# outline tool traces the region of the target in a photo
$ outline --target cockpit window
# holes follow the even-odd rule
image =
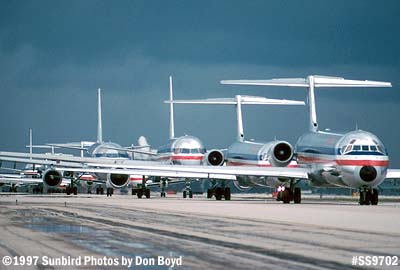
[[[353,145],[349,144],[342,147],[341,152],[343,154],[362,154],[362,152],[378,153],[382,154],[386,154],[386,152],[383,146],[379,144],[375,145]]]
[[[184,154],[190,154],[188,153],[195,154],[199,154],[199,153],[203,154],[205,153],[205,149],[201,148],[191,148],[193,149],[187,148],[176,148],[174,151],[175,154],[183,153]]]

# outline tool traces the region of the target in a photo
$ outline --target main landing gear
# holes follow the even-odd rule
[[[150,198],[150,189],[146,187],[146,180],[144,175],[142,178],[142,184],[136,189],[132,189],[132,195],[135,195],[135,193],[140,200],[143,196],[143,194],[146,198]]]
[[[96,190],[96,194],[99,195],[99,194],[102,195],[104,194],[104,190],[103,187],[97,187]]]
[[[160,180],[161,196],[162,197],[164,197],[165,199],[166,195],[165,189],[166,189],[168,185],[168,179],[164,178]]]
[[[362,205],[378,205],[379,193],[378,189],[364,188],[365,189],[360,189],[360,195],[359,204]]]
[[[188,198],[186,197],[193,198],[193,193],[191,189],[191,184],[189,180],[187,179],[186,178],[185,185],[185,189],[183,191],[183,198]]]
[[[107,189],[107,197],[111,197],[113,194],[114,189],[110,187],[108,188]]]
[[[207,190],[207,198],[212,198],[212,196],[215,196],[216,200],[222,200],[222,198],[223,196],[225,200],[231,200],[231,191],[229,187],[224,187],[226,188],[220,187],[216,187]]]
[[[69,195],[73,194],[76,195],[78,194],[78,191],[77,186],[72,185],[68,185],[66,188],[66,194]]]
[[[280,186],[279,188],[278,186],[277,201],[281,201],[286,204],[290,203],[292,201],[296,204],[302,203],[301,202],[301,189],[298,187],[296,187],[288,188],[284,186]]]

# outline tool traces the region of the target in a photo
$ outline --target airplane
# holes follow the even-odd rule
[[[169,138],[169,142],[156,150],[156,155],[148,157],[143,157],[141,154],[141,160],[150,160],[175,165],[204,165],[219,166],[221,162],[220,153],[219,151],[214,149],[209,151],[207,151],[200,139],[194,136],[187,135],[175,137],[174,120],[174,110],[173,89],[173,84],[172,75],[169,78],[169,90],[170,98],[168,102],[170,106],[170,113]],[[183,192],[183,198],[187,197],[192,198],[193,194],[190,184],[191,180],[186,178],[185,184],[185,188]],[[160,179],[159,178],[161,190],[161,197],[166,197],[165,189],[168,184],[168,179],[164,178]],[[141,137],[142,143],[139,142],[139,145],[146,146],[147,140],[143,137]],[[140,183],[141,181],[141,177],[137,177],[135,182]]]
[[[357,130],[344,133],[336,133],[319,131],[318,126],[314,92],[315,88],[340,87],[391,87],[391,83],[387,82],[349,80],[342,78],[310,75],[306,78],[293,78],[262,80],[222,80],[221,84],[240,85],[278,86],[307,88],[309,112],[309,131],[299,138],[295,146],[295,153],[299,167],[309,169],[308,179],[314,186],[331,187],[348,187],[360,190],[359,205],[378,205],[379,192],[377,186],[387,178],[395,178],[400,176],[398,171],[388,169],[389,159],[387,150],[377,136],[367,131]],[[278,196],[285,204],[293,200],[296,204],[301,202],[301,193],[300,188],[295,187],[296,181],[292,179],[287,187],[287,181],[282,181],[282,186],[278,191]]]
[[[130,159],[129,153],[134,152],[149,155],[154,155],[153,153],[146,151],[139,150],[142,146],[123,147],[116,143],[103,141],[102,120],[102,113],[101,90],[99,87],[98,92],[98,117],[97,138],[96,142],[84,141],[73,143],[50,143],[43,145],[32,145],[32,137],[30,133],[30,155],[32,155],[32,149],[34,148],[51,149],[51,153],[55,155],[55,149],[62,148],[76,150],[80,150],[82,158],[86,150],[87,156],[113,160]],[[82,175],[78,174],[76,178],[66,172],[63,176],[70,179],[69,184],[66,188],[66,192],[68,195],[72,193],[76,195],[77,193],[77,184],[81,182],[86,184],[86,185],[90,193],[93,183],[97,183],[96,194],[103,194],[104,190],[102,186],[105,184],[107,189],[107,196],[112,196],[114,188],[123,188],[129,184],[130,180],[116,178],[110,179],[104,174],[98,174],[94,175],[86,174]],[[48,178],[44,178],[45,187],[52,188],[58,187],[63,182],[57,181],[52,181]],[[150,197],[150,191],[148,188],[144,188],[141,196],[145,194],[147,198]],[[130,179],[135,179],[136,176],[132,175]],[[5,182],[7,181],[7,177],[3,177]],[[23,174],[21,177],[24,178]]]
[[[271,166],[280,167],[295,166],[292,161],[293,157],[293,147],[289,142],[285,141],[277,140],[265,143],[245,140],[244,133],[241,107],[246,104],[253,105],[261,104],[268,105],[306,105],[303,101],[269,99],[262,97],[236,95],[234,98],[212,98],[196,100],[174,100],[173,103],[178,104],[194,104],[217,105],[233,105],[236,107],[237,123],[237,132],[236,141],[229,146],[225,152],[221,151],[221,160],[225,161],[227,166],[252,166],[267,167]],[[226,200],[230,200],[231,193],[229,187],[225,187],[226,181],[222,181],[222,187],[218,187],[214,182],[212,188],[207,190],[207,198],[211,198],[214,194],[217,200],[221,200],[222,196]],[[258,177],[248,176],[241,176],[236,179],[238,180],[233,182],[237,189],[244,191],[248,191],[251,186],[260,186],[260,179],[255,179]],[[270,186],[282,183],[276,178],[268,177],[266,183]],[[171,101],[164,101],[167,103]]]

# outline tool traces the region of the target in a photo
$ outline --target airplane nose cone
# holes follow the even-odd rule
[[[377,171],[374,167],[370,166],[365,166],[360,169],[360,177],[363,181],[367,182],[371,182],[375,180],[377,176]]]

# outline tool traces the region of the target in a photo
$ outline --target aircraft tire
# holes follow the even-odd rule
[[[78,190],[76,186],[74,187],[73,188],[73,194],[76,195],[78,194]]]
[[[140,199],[141,199],[143,195],[142,191],[138,191],[137,193],[137,197]]]
[[[221,200],[222,198],[222,194],[223,196],[222,192],[222,188],[220,187],[219,186],[216,190],[215,196],[216,198],[216,200]]]
[[[372,190],[371,199],[371,205],[378,205],[379,196],[379,192],[378,189],[374,189]]]
[[[190,189],[189,194],[189,198],[193,198],[193,193]]]
[[[207,197],[208,199],[212,198],[212,191],[213,190],[209,189],[207,191]]]
[[[104,190],[102,186],[100,189],[100,194],[103,195],[104,194]]]
[[[231,200],[231,191],[229,187],[226,187],[224,191],[224,196],[225,200]]]
[[[71,189],[68,185],[66,188],[66,194],[69,195],[71,194]]]
[[[291,202],[290,201],[292,200],[292,193],[290,189],[285,189],[282,193],[282,199],[283,203],[287,204]]]
[[[145,194],[146,198],[150,198],[150,189],[146,189],[145,192]]]
[[[370,196],[368,191],[364,190],[360,191],[360,197],[359,204],[362,205],[369,205],[370,203],[370,197],[372,196]]]
[[[297,187],[295,189],[294,187],[294,192],[293,197],[294,203],[297,204],[301,203],[301,189]]]
[[[187,193],[185,189],[183,192],[183,198],[186,198],[187,197]]]

